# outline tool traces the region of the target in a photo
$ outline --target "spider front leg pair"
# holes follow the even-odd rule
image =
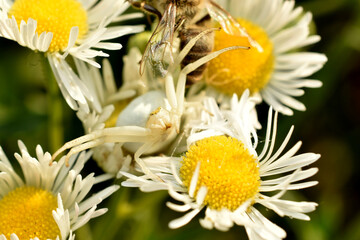
[[[96,147],[105,143],[120,143],[128,151],[134,153],[134,159],[139,165],[142,171],[152,179],[161,180],[159,177],[152,173],[141,158],[142,155],[156,154],[171,144],[178,134],[180,130],[181,120],[185,111],[185,96],[186,76],[195,69],[224,52],[238,48],[240,47],[231,47],[214,52],[186,66],[175,76],[176,70],[184,57],[202,35],[208,32],[204,31],[190,41],[179,54],[174,63],[178,66],[171,66],[169,71],[165,77],[165,83],[164,90],[154,90],[149,92],[134,99],[119,115],[116,127],[100,129],[66,143],[66,144],[53,154],[52,159],[54,160],[59,154],[68,149],[70,149],[66,156],[66,164],[71,155],[89,149]],[[178,79],[175,88],[174,77]]]

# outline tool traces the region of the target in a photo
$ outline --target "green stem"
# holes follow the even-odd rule
[[[94,239],[92,237],[92,232],[90,227],[89,224],[86,224],[77,230],[76,231],[76,239],[79,240],[90,240]]]
[[[49,149],[52,153],[62,146],[64,142],[64,133],[63,120],[62,101],[62,97],[56,80],[50,66],[48,62],[45,62],[46,68],[45,66],[46,72],[45,70],[48,86],[47,104],[48,108],[48,129]]]

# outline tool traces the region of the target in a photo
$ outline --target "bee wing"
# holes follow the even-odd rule
[[[215,2],[211,0],[209,0],[207,5],[206,6],[209,13],[212,18],[219,22],[221,26],[227,34],[238,36],[247,37],[251,46],[257,48],[259,52],[263,51],[262,47],[248,34],[245,28],[244,28],[233,18],[229,12],[228,12],[218,4]]]
[[[173,39],[176,28],[176,6],[173,1],[168,3],[163,15],[151,36],[147,44],[142,58],[140,62],[140,74],[142,75],[148,62],[156,68],[162,75],[166,75],[166,70],[164,64],[164,58],[168,51],[170,54],[170,61],[173,61],[172,56],[172,47]]]

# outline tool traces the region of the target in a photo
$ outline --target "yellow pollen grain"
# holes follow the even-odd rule
[[[10,192],[0,200],[0,234],[4,234],[7,239],[10,239],[10,234],[15,233],[20,240],[27,239],[33,239],[36,237],[41,240],[50,239],[56,239],[57,236],[60,236],[60,231],[52,215],[52,210],[57,209],[57,199],[53,194],[45,190],[34,187],[24,186],[25,187],[20,187]]]
[[[236,94],[241,95],[245,89],[249,89],[253,93],[259,92],[268,82],[273,71],[274,65],[273,46],[265,31],[258,26],[244,19],[237,19],[241,26],[245,28],[249,35],[263,48],[263,52],[259,52],[256,48],[251,46],[247,38],[238,36],[229,35],[223,30],[215,32],[215,38],[214,51],[220,50],[227,47],[234,46],[245,46],[252,47],[248,50],[233,50],[222,54],[211,61],[208,66],[208,74],[207,83],[222,92],[229,95]]]
[[[36,31],[39,35],[43,32],[53,32],[53,37],[48,52],[54,52],[63,51],[67,48],[71,28],[76,26],[79,27],[79,34],[77,40],[82,39],[88,30],[87,17],[86,11],[78,1],[74,0],[16,0],[9,11],[9,16],[14,16],[19,26],[22,20],[26,22],[31,18],[37,21],[37,27]]]
[[[257,159],[253,156],[244,147],[243,143],[234,138],[225,136],[212,136],[198,141],[190,147],[187,153],[183,158],[180,170],[180,176],[185,186],[189,188],[192,177],[198,163],[200,162],[200,170],[196,188],[195,197],[200,187],[205,186],[208,190],[204,202],[210,209],[220,210],[225,208],[231,211],[235,210],[248,200],[253,200],[259,190],[260,182],[259,169]]]

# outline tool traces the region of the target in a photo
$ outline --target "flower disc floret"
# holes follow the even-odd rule
[[[254,199],[255,195],[259,192],[260,181],[259,168],[257,159],[249,153],[242,142],[234,138],[225,136],[212,136],[198,141],[190,147],[188,151],[182,160],[182,165],[180,171],[180,176],[185,186],[189,188],[197,165],[200,163],[200,169],[195,194],[195,196],[200,187],[207,187],[207,195],[203,203],[212,209],[219,210],[225,208],[234,211],[246,201]]]
[[[24,186],[15,189],[9,193],[0,200],[0,234],[4,234],[9,240],[11,234],[15,233],[19,239],[33,239],[37,238],[41,240],[50,239],[56,239],[57,236],[60,236],[60,231],[51,212],[57,208],[57,199],[53,194],[45,190],[39,188],[28,186]]]
[[[36,31],[39,35],[43,32],[53,32],[53,37],[48,51],[53,52],[64,51],[68,45],[69,38],[71,29],[78,26],[79,30],[78,39],[81,39],[86,34],[88,30],[87,15],[86,10],[82,7],[81,3],[75,0],[58,0],[54,1],[44,0],[16,0],[9,11],[9,16],[14,16],[19,26],[22,20],[26,22],[31,18],[37,21],[37,26]]]
[[[243,50],[229,51],[210,61],[208,68],[208,76],[207,83],[225,94],[231,95],[235,93],[241,95],[247,88],[253,93],[259,92],[268,82],[274,69],[274,64],[273,45],[266,33],[262,28],[249,21],[242,19],[237,19],[241,26],[244,27],[251,37],[261,46],[263,51],[251,46],[247,37],[227,34],[224,30],[216,31],[215,34],[215,40],[214,51],[215,51],[232,46],[247,46],[251,48],[248,50]]]

